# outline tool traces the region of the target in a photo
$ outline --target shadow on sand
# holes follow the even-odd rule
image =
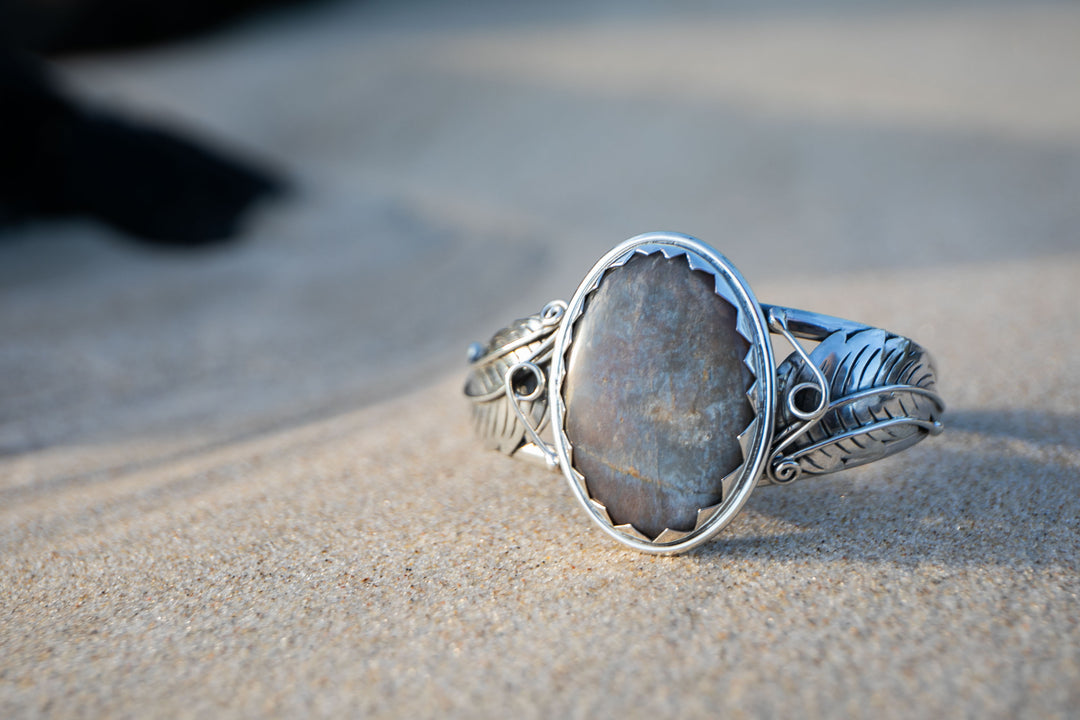
[[[777,529],[776,533],[739,537],[739,519],[731,529],[736,537],[722,536],[696,553],[708,561],[734,557],[772,557],[790,560],[830,558],[878,563],[963,565],[1056,566],[1076,571],[1080,561],[1080,416],[1030,411],[1007,412],[967,410],[948,414],[946,436],[863,469],[810,480],[788,489],[767,488],[754,493],[742,521]]]

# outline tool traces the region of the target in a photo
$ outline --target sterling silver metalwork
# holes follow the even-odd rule
[[[757,485],[787,485],[805,476],[823,474],[867,463],[905,449],[927,436],[941,433],[944,403],[936,391],[936,374],[929,354],[914,341],[861,323],[795,309],[760,304],[736,268],[721,254],[693,237],[672,233],[651,233],[635,237],[610,250],[588,273],[569,302],[551,301],[538,313],[502,329],[486,344],[473,343],[469,349],[470,369],[464,392],[471,402],[475,432],[489,446],[509,455],[532,458],[561,470],[582,507],[603,531],[623,544],[645,552],[663,554],[683,552],[709,540],[735,517]],[[637,256],[661,253],[666,259],[685,258],[690,268],[713,276],[716,293],[737,311],[736,332],[750,345],[744,361],[754,380],[745,390],[754,418],[738,436],[743,463],[723,478],[719,503],[699,509],[693,529],[666,530],[650,538],[630,524],[615,525],[602,502],[591,496],[587,479],[574,467],[573,444],[566,434],[566,405],[563,390],[577,320],[587,311],[588,300],[607,274]],[[794,350],[777,367],[771,335],[783,336]],[[810,351],[800,341],[818,343]]]

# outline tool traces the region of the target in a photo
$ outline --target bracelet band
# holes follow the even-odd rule
[[[609,252],[592,268],[568,303],[557,301],[497,332],[487,344],[472,344],[465,393],[472,404],[474,428],[485,444],[506,454],[541,460],[562,471],[585,510],[604,531],[626,545],[651,553],[677,553],[705,542],[732,520],[758,484],[788,484],[804,476],[828,473],[872,462],[941,432],[944,403],[936,392],[936,375],[930,355],[913,340],[856,322],[795,309],[759,304],[745,280],[725,257],[695,238],[671,233],[652,233],[632,238]],[[778,367],[774,361],[773,335],[785,337],[794,349]],[[817,342],[808,353],[799,340]]]

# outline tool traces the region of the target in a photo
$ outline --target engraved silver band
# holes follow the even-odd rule
[[[634,256],[661,253],[666,257],[687,256],[692,269],[705,269],[717,276],[717,295],[722,289],[746,312],[740,312],[740,333],[753,340],[747,362],[757,379],[748,394],[759,418],[739,438],[745,459],[743,485],[788,484],[804,476],[825,474],[871,462],[907,448],[926,437],[941,433],[944,403],[936,391],[936,373],[929,353],[911,339],[860,323],[806,311],[757,303],[745,282],[723,256],[694,238],[668,233],[652,233],[624,242],[601,260],[570,303],[554,300],[534,315],[515,321],[495,334],[487,344],[473,343],[469,348],[470,367],[464,391],[471,404],[474,430],[487,446],[512,456],[536,459],[564,471],[582,501],[609,534],[630,545],[649,552],[678,552],[704,541],[731,517],[702,533],[703,520],[695,530],[645,537],[628,526],[617,526],[588,494],[582,475],[567,466],[571,456],[561,425],[566,409],[557,387],[566,371],[561,359],[572,341],[570,325],[584,312],[586,301],[607,273]],[[772,338],[784,337],[794,350],[774,367]],[[750,491],[748,487],[730,512],[733,516]],[[557,377],[552,377],[553,359],[558,361]],[[808,350],[801,341],[817,344]]]

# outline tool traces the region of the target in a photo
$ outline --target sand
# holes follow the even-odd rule
[[[233,144],[290,172],[299,191],[253,217],[241,242],[206,252],[152,251],[79,221],[28,226],[0,241],[0,716],[704,717],[1074,717],[1080,710],[1080,94],[1075,88],[1080,10],[1070,5],[771,6],[767,9],[592,2],[538,5],[340,3],[276,14],[200,40],[159,49],[65,61],[67,77],[86,93]],[[560,475],[483,450],[470,435],[462,392],[465,345],[571,291],[598,255],[632,234],[659,229],[691,232],[737,263],[762,300],[846,316],[912,336],[935,354],[948,430],[893,458],[858,469],[755,492],[743,513],[712,543],[683,557],[657,558],[618,548],[587,521]]]

